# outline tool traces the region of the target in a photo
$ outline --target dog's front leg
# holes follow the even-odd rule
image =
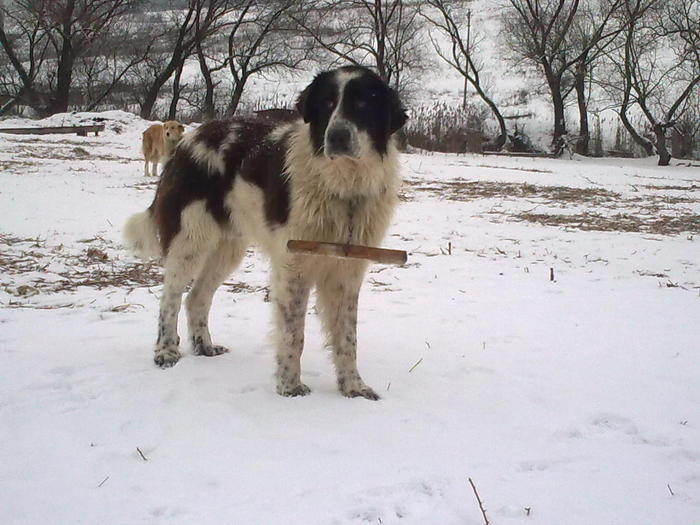
[[[365,384],[358,371],[356,358],[357,352],[357,312],[359,292],[363,275],[354,275],[352,279],[344,280],[338,279],[336,275],[343,275],[343,272],[332,272],[319,281],[317,290],[318,300],[324,325],[332,346],[334,363],[336,370],[338,386],[342,394],[348,397],[362,397],[373,400],[380,399],[374,390]],[[345,274],[353,274],[352,269]],[[358,274],[359,270],[353,273]]]
[[[272,287],[272,295],[275,311],[277,347],[277,393],[286,396],[299,396],[308,394],[310,390],[300,379],[301,368],[300,363],[303,348],[305,319],[310,287],[310,283],[300,274],[285,269],[273,272]]]

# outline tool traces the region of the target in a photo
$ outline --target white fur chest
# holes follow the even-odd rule
[[[360,161],[345,159],[330,160],[323,156],[314,155],[306,127],[302,125],[294,132],[288,152],[287,164],[291,193],[291,207],[289,221],[290,237],[305,240],[372,245],[380,243],[389,224],[398,200],[399,181],[397,152],[392,143],[385,156],[376,155]]]

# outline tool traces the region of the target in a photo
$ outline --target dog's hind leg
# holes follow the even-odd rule
[[[174,260],[175,256],[171,252],[166,260],[163,291],[160,301],[160,308],[158,326],[158,336],[155,348],[154,362],[163,369],[175,365],[180,358],[179,345],[180,340],[177,330],[179,312],[181,307],[182,295],[196,272],[191,267],[192,258],[187,261],[180,259]]]
[[[299,273],[288,267],[282,268],[273,268],[272,283],[272,297],[274,305],[277,345],[277,393],[286,396],[297,396],[309,394],[310,390],[300,379],[301,369],[301,357],[304,341],[304,326],[310,288],[310,282]]]
[[[374,390],[365,384],[358,371],[356,359],[357,351],[357,339],[356,332],[358,299],[364,270],[355,263],[348,263],[342,262],[336,270],[328,271],[321,276],[317,284],[317,298],[324,327],[328,335],[333,353],[333,359],[336,370],[338,386],[342,394],[348,397],[362,397],[373,400],[380,399]]]
[[[209,254],[190,291],[185,301],[187,310],[189,333],[192,343],[194,353],[198,355],[211,356],[216,356],[228,351],[225,347],[212,344],[210,333],[208,327],[208,319],[214,293],[220,285],[240,263],[245,254],[246,245],[240,240],[236,241],[226,240],[220,242],[215,250]]]
[[[178,348],[180,339],[177,332],[178,318],[184,291],[193,278],[199,274],[206,258],[218,244],[220,237],[220,231],[214,220],[206,210],[206,204],[202,201],[188,205],[182,213],[181,229],[171,242],[166,255],[164,267],[164,284],[160,304],[158,338],[156,343],[154,362],[164,368],[175,365],[181,356]]]

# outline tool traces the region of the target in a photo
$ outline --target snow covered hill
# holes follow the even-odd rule
[[[63,124],[107,119],[101,137],[0,135],[0,508],[0,523],[335,524],[480,524],[484,521],[467,478],[473,479],[492,524],[700,524],[700,169],[689,167],[658,168],[649,160],[563,160],[415,154],[403,156],[403,201],[384,246],[411,252],[406,267],[373,266],[360,301],[359,358],[364,377],[383,397],[379,402],[341,398],[313,308],[308,315],[304,381],[314,390],[305,398],[285,399],[274,394],[266,263],[254,252],[216,294],[212,320],[212,335],[233,352],[213,359],[186,354],[175,368],[161,371],[152,363],[160,269],[139,263],[122,248],[120,228],[128,215],[149,205],[156,181],[143,177],[138,138],[148,123],[123,112],[55,116]]]

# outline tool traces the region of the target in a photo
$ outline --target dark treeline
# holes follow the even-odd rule
[[[422,122],[433,130],[418,132],[420,126],[412,127],[417,143],[428,144],[427,135],[442,130],[436,141],[455,143],[454,150],[475,143],[477,148],[499,149],[519,134],[503,115],[503,103],[493,83],[484,80],[484,34],[472,20],[472,0],[0,0],[0,116],[25,111],[41,117],[71,110],[131,109],[145,118],[173,118],[188,110],[191,118],[207,119],[235,114],[253,77],[349,63],[370,65],[393,87],[409,98],[417,91],[421,77],[436,61],[444,61],[464,78],[464,107],[437,114],[442,122]],[[600,153],[590,121],[603,99],[618,114],[622,130],[648,155],[658,153],[661,164],[669,164],[669,137],[682,145],[673,150],[678,156],[691,155],[700,135],[700,0],[498,0],[501,34],[488,36],[495,49],[487,50],[512,66],[534,70],[552,105],[552,150],[571,144],[581,154]],[[483,122],[491,117],[498,127],[485,136]],[[470,133],[446,128],[446,119]],[[596,99],[596,110],[591,112],[591,99]],[[468,102],[466,89],[475,94]]]

